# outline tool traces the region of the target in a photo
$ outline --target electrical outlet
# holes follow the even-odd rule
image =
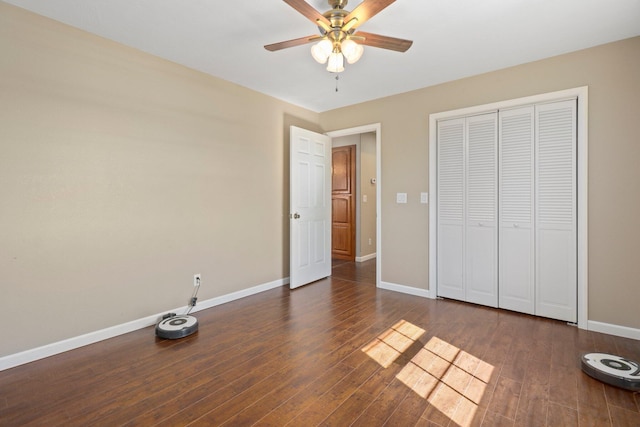
[[[201,274],[194,274],[194,280],[193,284],[195,288],[196,287],[200,286],[201,278]]]

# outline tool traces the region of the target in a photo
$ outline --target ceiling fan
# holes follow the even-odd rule
[[[321,35],[313,35],[263,46],[270,52],[314,42],[319,42],[311,48],[312,55],[316,61],[323,64],[327,62],[327,70],[336,73],[344,71],[344,60],[351,64],[359,60],[363,53],[363,45],[401,52],[407,51],[412,46],[413,41],[364,32],[356,31],[358,27],[396,0],[364,0],[351,12],[344,9],[349,0],[327,0],[332,9],[322,14],[315,9],[304,0],[284,0],[285,2],[318,26]]]

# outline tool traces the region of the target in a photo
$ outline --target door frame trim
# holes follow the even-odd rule
[[[577,296],[578,328],[583,329],[588,329],[588,183],[588,86],[574,88],[492,103],[432,114],[429,115],[429,264],[429,284],[428,297],[437,298],[437,247],[436,243],[437,235],[437,167],[436,136],[437,120],[465,116],[531,104],[550,102],[577,97],[577,240]]]
[[[381,140],[381,123],[373,123],[375,124],[364,125],[356,127],[326,132],[325,134],[332,138],[374,132],[376,137],[376,287],[380,287],[382,274],[382,224],[381,203],[382,171]]]

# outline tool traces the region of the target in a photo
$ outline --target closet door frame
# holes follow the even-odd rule
[[[437,122],[440,120],[479,114],[492,111],[534,104],[565,100],[573,98],[577,99],[577,157],[576,161],[577,171],[577,293],[578,327],[582,329],[588,329],[588,198],[588,86],[570,89],[503,101],[445,112],[429,114],[429,251],[429,287],[428,296],[435,299],[437,295],[438,260],[437,255],[437,219],[438,205],[437,182]]]

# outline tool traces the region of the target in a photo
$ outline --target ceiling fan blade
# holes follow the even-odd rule
[[[402,52],[407,51],[412,45],[413,41],[370,33],[358,31],[354,36],[358,43],[373,47],[387,49]],[[359,39],[363,36],[364,40]]]
[[[354,18],[358,19],[355,23],[351,25],[350,29],[356,28],[394,2],[396,0],[365,0],[360,4],[343,19],[345,23],[350,21]]]
[[[308,36],[299,38],[286,41],[265,45],[264,48],[270,51],[276,51],[305,44],[313,42],[322,39],[323,36],[315,35]]]
[[[315,24],[319,26],[318,21],[324,24],[329,27],[331,27],[330,21],[324,16],[305,1],[303,0],[283,0],[293,8]]]

